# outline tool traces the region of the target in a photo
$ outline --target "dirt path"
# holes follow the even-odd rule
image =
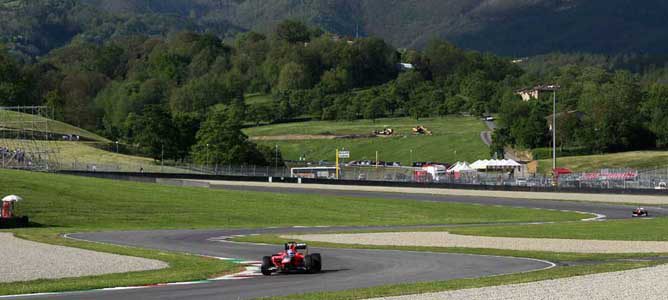
[[[340,138],[336,135],[299,135],[295,134],[293,135],[286,135],[264,136],[256,136],[250,137],[250,140],[255,141],[272,141],[295,140],[326,140]]]
[[[492,137],[492,132],[490,131],[482,131],[480,135],[481,138],[484,144],[485,143],[487,146],[491,146],[492,144],[492,140],[491,135]]]

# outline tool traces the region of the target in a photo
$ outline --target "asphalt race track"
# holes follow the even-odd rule
[[[323,273],[310,275],[275,275],[268,277],[261,276],[239,280],[226,280],[195,284],[163,286],[150,288],[72,293],[24,297],[19,299],[250,299],[258,297],[284,295],[318,291],[333,291],[369,287],[388,284],[434,281],[513,273],[547,268],[553,265],[548,262],[527,259],[457,254],[369,250],[323,249],[312,248],[310,252],[320,252],[323,257]],[[147,248],[183,252],[218,257],[258,260],[265,255],[269,255],[281,249],[276,246],[243,244],[224,241],[222,237],[241,235],[269,233],[308,233],[328,231],[343,231],[359,229],[402,228],[406,227],[341,227],[337,228],[283,228],[223,230],[110,232],[98,233],[72,234],[72,238]],[[590,212],[606,216],[611,219],[630,218],[631,206],[578,202],[506,199],[410,194],[292,189],[264,187],[235,187],[218,186],[215,188],[290,193],[308,193],[345,196],[402,199],[413,201],[433,201],[495,205]],[[658,207],[647,208],[654,217],[666,215],[665,209]]]

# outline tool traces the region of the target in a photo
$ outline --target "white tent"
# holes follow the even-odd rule
[[[501,164],[506,167],[510,167],[515,168],[521,167],[521,164],[513,160],[507,159],[505,159],[501,161]]]
[[[10,195],[5,197],[2,200],[2,202],[16,202],[24,200],[19,196],[15,195]]]
[[[476,170],[472,168],[471,167],[467,162],[457,162],[456,164],[449,169],[448,170],[447,172],[450,173],[458,173],[469,172],[473,172]]]
[[[487,169],[488,166],[490,161],[488,160],[478,160],[470,165],[471,168],[477,170],[483,170]]]
[[[505,159],[503,160],[480,160],[473,163],[470,167],[476,170],[501,169],[509,169],[518,168],[522,166],[513,160]]]

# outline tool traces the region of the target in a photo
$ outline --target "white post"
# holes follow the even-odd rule
[[[552,125],[553,141],[553,172],[556,168],[556,89],[554,89],[553,92],[553,121]]]

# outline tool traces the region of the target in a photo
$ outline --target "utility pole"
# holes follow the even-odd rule
[[[209,148],[210,144],[206,144],[206,167],[208,167],[210,163],[210,153]]]
[[[161,147],[161,173],[163,172],[164,164],[164,144],[162,144]]]
[[[279,169],[278,168],[278,146],[276,143],[275,148],[275,170]]]
[[[557,171],[556,170],[556,127],[556,97],[556,86],[553,90],[553,119],[552,128],[553,142],[552,140],[553,148],[553,172]]]
[[[339,177],[340,170],[339,161],[339,150],[337,147],[336,152],[335,160],[336,168],[336,178],[338,181]]]

